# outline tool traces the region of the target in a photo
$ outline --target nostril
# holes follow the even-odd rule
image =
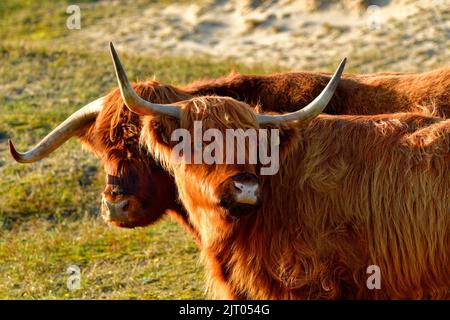
[[[238,182],[234,181],[234,188],[237,192],[235,193],[234,198],[237,203],[248,204],[256,204],[258,201],[258,190],[259,186],[258,183],[252,181],[248,182]]]
[[[120,211],[125,211],[128,206],[129,203],[128,200],[123,200],[119,202],[116,205],[117,209],[122,210]]]
[[[127,218],[128,213],[126,212],[129,202],[127,199],[121,200],[123,201],[113,202],[109,201],[105,199],[103,199],[103,201],[106,207],[106,213],[108,217],[112,220],[122,220]]]
[[[103,199],[103,203],[104,203],[108,212],[109,212],[114,208],[114,204],[109,201],[105,199]]]

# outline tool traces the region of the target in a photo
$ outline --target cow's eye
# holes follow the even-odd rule
[[[164,144],[169,145],[169,140],[165,133],[163,132],[161,132],[159,136],[160,136],[161,139]]]
[[[125,193],[123,189],[118,186],[115,186],[111,188],[110,192],[111,196],[117,196],[124,195]]]

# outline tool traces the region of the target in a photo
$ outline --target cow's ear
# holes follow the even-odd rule
[[[230,69],[230,71],[228,77],[231,77],[239,75],[239,72],[237,70],[235,65],[233,65]]]
[[[280,161],[283,161],[286,157],[287,155],[291,153],[298,147],[298,143],[300,143],[299,138],[298,140],[299,134],[299,129],[297,126],[293,127],[286,126],[288,127],[282,128],[280,130],[280,146],[279,150],[280,154]]]
[[[95,148],[95,143],[94,138],[95,136],[93,132],[94,130],[95,125],[95,121],[92,121],[79,130],[76,135],[79,140],[82,144],[85,147],[90,151],[95,154],[99,154],[97,148]]]
[[[284,160],[286,156],[295,150],[300,142],[298,138],[299,136],[299,128],[296,126],[285,125],[281,124],[275,125],[277,124],[264,125],[262,129],[266,129],[270,131],[274,129],[278,131],[278,139],[274,142],[278,145],[279,157],[280,162]]]
[[[154,133],[158,143],[165,144],[163,145],[170,146],[171,136],[172,132],[179,127],[179,120],[168,117],[158,117],[153,118],[150,122],[151,127]]]

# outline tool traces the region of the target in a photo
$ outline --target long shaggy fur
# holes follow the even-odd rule
[[[139,194],[131,195],[130,200],[129,221],[117,225],[123,227],[131,227],[147,225],[156,221],[166,213],[173,215],[200,243],[198,232],[192,226],[183,207],[179,204],[173,178],[168,174],[152,159],[147,157],[146,151],[139,148],[138,138],[141,128],[140,118],[130,113],[121,99],[119,90],[115,89],[109,94],[103,110],[96,120],[80,137],[84,145],[102,159],[108,174],[119,175],[125,177],[137,177],[134,183],[138,185]],[[145,99],[157,103],[171,103],[188,99],[196,95],[214,94],[234,97],[254,105],[259,104],[258,111],[293,111],[305,106],[317,96],[330,78],[329,74],[320,73],[302,72],[267,75],[242,75],[235,73],[219,79],[198,82],[182,88],[165,85],[153,80],[138,83],[134,85],[136,92]],[[449,108],[448,93],[450,89],[450,68],[444,68],[423,74],[382,74],[355,76],[347,75],[343,77],[335,95],[326,111],[332,114],[346,113],[351,114],[372,114],[385,112],[408,111],[414,110],[422,105],[426,108],[431,105],[426,102],[433,101],[437,114],[447,116]],[[165,137],[158,128],[159,122],[155,121],[153,130],[160,138]],[[227,270],[216,273],[217,278],[226,278]],[[108,185],[104,191],[108,195]],[[161,128],[170,128],[167,124]],[[237,297],[234,293],[228,297]],[[230,293],[230,289],[223,290]]]
[[[264,202],[262,208],[253,215],[237,220],[228,218],[217,204],[216,189],[221,180],[227,177],[232,167],[181,164],[175,166],[170,160],[170,146],[163,143],[153,129],[159,118],[147,117],[142,132],[143,140],[155,157],[162,161],[175,176],[180,198],[188,211],[191,224],[199,232],[202,243],[201,255],[206,267],[211,294],[221,298],[279,299],[354,299],[449,298],[450,276],[448,272],[450,239],[450,178],[450,120],[414,113],[370,116],[336,116],[322,115],[308,123],[288,124],[279,125],[282,144],[280,170],[277,175],[261,177],[264,190]],[[191,120],[198,119],[222,129],[227,122],[231,128],[237,123],[258,128],[255,120],[248,107],[231,99],[208,97],[180,103],[182,110],[181,128],[191,129]],[[366,287],[367,267],[374,264],[381,268],[382,290],[370,290]]]
[[[117,174],[126,177],[134,172],[140,172],[137,183],[143,191],[143,185],[151,185],[150,189],[155,190],[156,185],[160,186],[159,191],[137,195],[132,201],[138,209],[147,213],[137,215],[126,224],[119,225],[125,227],[142,226],[158,220],[167,209],[184,216],[186,216],[177,202],[172,179],[157,166],[152,159],[147,159],[145,152],[140,151],[137,136],[140,131],[140,119],[130,113],[121,99],[119,90],[115,89],[109,94],[103,110],[95,122],[80,136],[85,145],[102,159],[108,174]],[[433,112],[438,115],[447,116],[450,109],[450,68],[446,67],[423,74],[393,74],[345,75],[341,81],[333,98],[325,111],[331,114],[373,114],[404,111],[415,111],[419,110]],[[278,112],[293,111],[303,107],[313,100],[323,88],[330,78],[329,74],[307,72],[274,74],[270,75],[241,75],[234,72],[228,76],[213,80],[197,82],[183,88],[164,85],[154,80],[139,83],[135,85],[136,92],[145,99],[157,103],[171,103],[188,99],[196,95],[214,94],[234,97],[257,106],[257,111],[274,111]],[[154,198],[162,197],[157,206],[153,206]]]
[[[183,225],[199,244],[197,232],[192,228],[182,207],[177,200],[177,194],[173,178],[164,171],[153,159],[148,157],[146,150],[141,149],[139,142],[139,137],[142,125],[139,117],[128,110],[120,96],[119,90],[115,89],[108,96],[101,112],[94,123],[89,126],[79,137],[85,146],[102,160],[107,174],[120,177],[125,181],[131,180],[137,187],[138,193],[126,196],[130,203],[128,210],[129,214],[127,222],[115,223],[118,227],[133,227],[147,225],[158,220],[167,212]],[[171,86],[164,85],[152,80],[134,85],[136,92],[145,99],[159,103],[169,103],[191,98],[191,96]],[[105,189],[105,194],[109,200],[115,201],[119,200],[109,195],[109,185]]]
[[[399,112],[410,112],[422,107],[429,108],[434,105],[439,115],[447,117],[450,113],[450,66],[423,73],[382,73],[362,75],[344,74],[333,97],[324,112],[328,114],[337,114],[372,115]],[[292,72],[263,75],[244,75],[233,72],[228,76],[214,80],[198,81],[184,88],[185,91],[197,95],[209,95],[228,96],[252,105],[260,104],[264,111],[289,112],[297,110],[305,106],[318,96],[331,78],[331,74],[312,72]]]

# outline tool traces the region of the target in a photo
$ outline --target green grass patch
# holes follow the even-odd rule
[[[38,42],[45,40],[54,40],[57,38],[64,38],[68,37],[70,32],[77,32],[66,27],[67,18],[74,12],[67,12],[68,5],[76,5],[80,7],[81,23],[81,27],[94,25],[100,23],[106,19],[116,16],[119,11],[121,15],[129,16],[137,15],[148,7],[157,5],[164,6],[175,3],[192,3],[192,1],[184,0],[170,1],[172,0],[137,0],[132,2],[124,0],[118,1],[100,0],[79,0],[75,1],[69,0],[42,0],[38,1],[28,0],[4,0],[0,2],[0,36],[3,41],[8,40],[21,40]],[[209,0],[196,0],[197,3],[205,3]],[[51,46],[51,41],[47,43]]]
[[[18,164],[10,157],[6,143],[8,138],[12,138],[19,151],[27,150],[70,114],[85,104],[105,94],[117,84],[108,51],[98,53],[77,49],[52,47],[43,42],[20,40],[0,43],[0,196],[0,299],[68,299],[72,298],[91,299],[192,299],[203,298],[203,272],[197,262],[198,256],[196,245],[185,232],[172,221],[164,221],[145,229],[125,230],[109,227],[99,218],[100,194],[103,187],[104,171],[96,158],[82,149],[75,139],[69,141],[47,158],[33,164]],[[121,52],[121,57],[132,80],[142,80],[155,75],[165,83],[184,84],[196,79],[216,77],[227,74],[234,65],[240,72],[268,72],[276,70],[242,66],[230,60],[214,61],[207,57],[192,58],[143,56]],[[68,291],[66,269],[71,264],[79,265],[82,273],[81,290]]]
[[[153,299],[203,299],[202,270],[197,261],[197,248],[186,233],[171,221],[160,222],[157,227],[132,230],[109,228],[99,219],[88,216],[84,216],[77,219],[66,219],[59,221],[33,220],[16,226],[12,231],[1,231],[0,245],[0,299]],[[69,290],[67,284],[68,277],[67,268],[71,265],[77,265],[81,272],[81,284],[79,290]]]

